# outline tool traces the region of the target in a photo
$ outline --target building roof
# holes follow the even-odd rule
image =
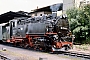
[[[16,17],[30,17],[30,16],[23,14],[19,14],[15,12],[9,11],[11,12],[7,12],[5,13],[0,15],[0,24],[3,23],[5,23],[9,21],[10,20],[14,19]]]
[[[44,7],[37,9],[31,11],[34,11],[29,13],[39,12],[43,11],[52,12],[52,10],[50,8],[52,5]],[[63,3],[59,3],[60,5],[59,10],[58,11],[62,10],[63,6]],[[54,3],[53,5],[55,5]]]
[[[44,11],[50,11],[51,12],[50,6],[45,6],[47,7],[43,7],[38,9],[33,10],[33,12],[37,12]]]

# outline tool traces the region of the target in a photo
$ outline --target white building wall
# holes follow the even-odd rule
[[[75,7],[79,8],[80,6],[80,1],[82,0],[75,0]]]
[[[44,12],[37,12],[37,16],[40,16],[41,14],[44,15]]]
[[[75,0],[63,0],[63,14],[66,13],[67,10],[74,7],[75,5]]]
[[[80,6],[81,7],[87,4],[90,4],[90,0],[80,0],[81,3]]]
[[[2,26],[0,24],[0,40],[2,40]]]
[[[52,14],[52,12],[48,12],[44,11],[46,12],[42,11],[40,12],[36,12],[29,15],[33,17],[36,16],[41,16],[42,13],[42,17],[44,15]]]
[[[30,14],[30,16],[34,17],[35,16],[34,12],[33,14]]]
[[[62,9],[61,11],[57,11],[57,16],[61,16],[62,14]]]

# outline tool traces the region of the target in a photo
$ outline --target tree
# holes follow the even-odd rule
[[[90,36],[90,5],[85,5],[84,7],[78,8],[74,8],[67,10],[66,14],[67,12],[67,14],[70,27],[70,28],[73,33],[74,34],[75,34],[77,40],[75,40],[81,43],[84,41],[85,43],[85,41],[90,39],[88,39]],[[90,42],[89,41],[89,43],[90,43]]]

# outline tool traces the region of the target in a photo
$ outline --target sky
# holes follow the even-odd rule
[[[50,5],[58,3],[62,3],[64,1],[62,0],[0,0],[0,14],[1,14],[11,11],[15,12],[20,11],[30,12],[32,10],[36,9],[38,5],[38,8],[44,7]]]

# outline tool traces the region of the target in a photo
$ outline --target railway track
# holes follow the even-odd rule
[[[57,54],[57,55],[61,54],[69,56],[78,57],[76,58],[80,57],[78,58],[84,58],[86,60],[90,60],[90,53],[85,53],[73,51],[61,51],[59,52],[55,52],[52,54]]]
[[[66,51],[62,53],[66,54],[64,55],[74,56],[84,58],[90,59],[90,53],[86,54],[86,53],[79,52],[71,51]]]
[[[58,54],[64,55],[76,57],[78,58],[78,57],[82,58],[86,58],[83,60],[90,60],[90,53],[85,53],[73,51],[62,51],[58,52],[50,53],[51,54],[55,54],[60,55]],[[0,58],[4,60],[11,60],[9,58],[3,55],[0,55]],[[42,51],[37,51],[40,52]],[[9,44],[8,46],[10,46]],[[18,46],[17,48],[19,48]],[[6,44],[5,43],[5,45],[6,45]],[[31,48],[31,50],[32,50],[32,49]]]
[[[3,60],[12,60],[7,57],[8,56],[2,55],[0,54],[0,59]]]

